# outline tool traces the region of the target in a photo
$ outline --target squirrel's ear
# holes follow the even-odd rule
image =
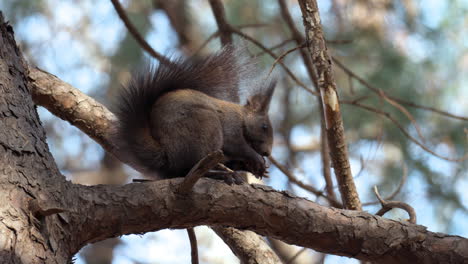
[[[269,107],[271,100],[276,84],[276,79],[270,81],[269,82],[266,87],[262,88],[258,93],[248,98],[247,101],[246,107],[255,112],[267,113],[269,109]]]

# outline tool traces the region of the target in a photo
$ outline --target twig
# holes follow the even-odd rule
[[[304,47],[305,47],[305,44],[302,44],[300,45],[288,50],[282,54],[276,59],[272,65],[268,74],[268,76],[270,75],[277,64],[278,63],[284,59],[287,55],[295,51]]]
[[[197,54],[206,47],[209,42],[216,38],[220,34],[219,30],[217,30],[208,36],[208,37],[195,51],[191,53],[192,56]],[[248,28],[253,27],[258,27],[267,26],[264,24],[243,24],[245,25],[236,26],[240,29]]]
[[[394,208],[399,208],[405,210],[408,214],[410,218],[409,221],[411,223],[416,224],[416,214],[414,209],[408,204],[403,202],[395,201],[386,201],[382,199],[378,191],[377,186],[374,186],[374,192],[382,206],[382,208],[375,215],[382,216],[387,212]]]
[[[401,104],[403,104],[408,105],[408,106],[425,110],[430,111],[449,117],[456,119],[467,121],[468,121],[468,117],[460,116],[456,115],[431,107],[424,106],[392,96],[387,94],[385,94],[387,98],[388,98]],[[373,86],[366,81],[348,68],[342,63],[339,60],[334,57],[332,57],[333,60],[335,64],[339,67],[346,73],[351,76],[367,88],[378,94],[382,91],[381,90]]]
[[[328,200],[332,206],[338,208],[342,208],[342,204],[335,199],[334,199],[325,195],[324,192],[317,189],[312,186],[309,185],[304,183],[298,179],[282,165],[271,156],[270,155],[269,159],[283,174],[287,176],[289,180],[297,185],[302,188],[318,196],[320,196]]]
[[[406,182],[407,178],[407,171],[408,171],[407,167],[403,162],[403,173],[398,185],[396,189],[390,195],[385,198],[385,200],[390,200],[394,199],[395,196],[398,195],[402,188]],[[363,206],[367,206],[377,204],[381,201],[373,201],[375,202],[371,202],[363,203]]]
[[[204,48],[205,48],[208,43],[219,35],[219,31],[217,31],[213,33],[200,45],[200,47],[195,50],[191,55],[193,56],[197,54]]]
[[[168,65],[172,64],[173,63],[164,56],[155,51],[149,44],[141,35],[136,28],[130,21],[126,13],[121,5],[118,0],[111,0],[112,3],[116,11],[121,19],[124,23],[128,30],[139,44],[140,44],[142,48],[152,56],[157,59],[162,63]]]
[[[276,59],[278,58],[271,50],[266,47],[261,43],[255,39],[235,28],[231,27],[231,31],[236,34],[245,39],[251,42],[255,45],[257,46],[268,54],[273,58]],[[310,89],[295,76],[292,72],[284,63],[280,62],[279,63],[283,68],[285,71],[291,78],[297,84],[310,93],[316,96],[319,96],[319,93]]]
[[[463,156],[460,158],[453,158],[445,157],[436,153],[420,142],[408,133],[403,127],[390,113],[379,110],[369,106],[358,103],[357,102],[353,103],[346,101],[339,101],[342,103],[348,104],[355,105],[359,107],[368,111],[376,113],[385,117],[394,123],[405,136],[411,141],[420,147],[427,152],[437,157],[448,161],[455,162],[460,162],[466,160],[468,157],[468,153],[467,153]]]
[[[272,51],[281,47],[287,44],[292,41],[294,41],[294,39],[288,39],[284,40],[277,44],[268,48]],[[262,55],[266,53],[265,51],[262,51],[256,54],[254,55],[257,57]]]
[[[307,248],[303,248],[300,250],[286,262],[286,264],[290,264],[304,252],[308,249]]]
[[[278,0],[278,5],[279,3],[281,15],[288,26],[291,32],[293,38],[296,42],[297,45],[300,45],[306,41],[302,33],[298,30],[294,21],[289,11],[285,0]],[[315,70],[310,56],[306,52],[306,50],[301,49],[300,52],[305,66],[317,92],[319,92],[318,85],[318,78]],[[322,105],[321,97],[318,97],[320,105]],[[323,109],[321,113],[323,117]]]
[[[193,264],[197,264],[199,263],[198,254],[198,249],[196,235],[194,231],[194,228],[186,228],[189,239],[191,248],[191,263]]]
[[[347,74],[349,78],[354,78],[356,79],[367,88],[374,92],[375,93],[380,97],[399,110],[408,118],[415,128],[417,132],[423,143],[425,143],[425,138],[422,133],[421,129],[416,120],[409,111],[395,100],[391,98],[382,90],[374,87],[369,84],[358,76],[337,59],[333,56],[333,61]],[[351,86],[353,80],[349,80]]]
[[[224,157],[222,151],[218,150],[209,154],[198,162],[190,171],[185,177],[183,181],[178,188],[178,192],[182,194],[187,194],[192,188],[199,179],[208,171],[217,165]]]
[[[328,196],[333,199],[336,199],[336,197],[333,186],[333,182],[331,174],[330,165],[331,164],[329,152],[328,142],[325,125],[324,119],[322,114],[321,119],[321,127],[320,140],[321,138],[320,147],[321,157],[322,169],[322,173],[326,184],[325,187]],[[318,105],[319,110],[322,110],[321,113],[323,113],[323,110],[322,105]],[[320,97],[317,98],[321,99]]]

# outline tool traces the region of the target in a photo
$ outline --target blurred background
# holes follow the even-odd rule
[[[341,106],[353,173],[361,200],[365,203],[377,200],[371,189],[375,184],[384,198],[397,190],[393,199],[409,203],[416,211],[419,223],[430,230],[468,237],[468,161],[453,162],[436,157],[416,144],[414,140],[442,157],[459,158],[466,154],[468,134],[468,0],[437,1],[385,0],[368,1],[362,0],[318,0],[322,23],[330,52],[350,73],[335,65],[334,72],[340,97],[346,103]],[[0,2],[0,9],[13,27],[16,39],[29,63],[55,75],[106,105],[111,105],[115,93],[129,78],[130,72],[146,60],[156,61],[145,53],[129,33],[109,1],[25,0],[5,0]],[[293,181],[271,164],[269,177],[264,183],[278,190],[288,190],[328,206],[328,201],[299,186],[297,181],[321,191],[326,191],[320,151],[320,114],[317,107],[317,98],[293,81],[280,66],[275,66],[279,81],[270,113],[275,129],[274,158],[296,177]],[[218,28],[207,0],[127,0],[121,2],[134,25],[156,51],[169,56],[186,56],[209,53],[220,48],[219,37],[203,44]],[[79,130],[39,107],[38,111],[47,132],[49,146],[62,173],[73,182],[84,184],[124,184],[142,176],[104,152],[102,148]],[[76,263],[190,263],[190,251],[188,238],[184,230],[163,230],[158,232],[111,239],[85,247],[76,257]],[[292,39],[290,29],[283,18],[277,0],[223,0],[228,22],[272,50],[278,56],[299,45]],[[239,263],[228,247],[207,227],[196,227],[201,263]],[[298,50],[285,57],[283,61],[301,82],[312,89],[313,85]],[[323,255],[312,250],[304,250],[294,263],[359,263],[352,259]],[[276,60],[251,43],[246,41],[249,54],[259,56],[259,67],[268,71]],[[298,30],[303,33],[301,14],[297,1],[285,0]],[[404,211],[392,210],[386,217],[401,220],[409,218]],[[449,112],[454,116],[408,105],[408,102]],[[380,208],[376,203],[364,206],[364,210],[374,213]],[[360,77],[378,92],[372,91],[352,76]],[[334,178],[331,193],[340,198]],[[293,255],[302,248],[293,247],[288,249]],[[241,37],[234,36],[235,43],[241,43]],[[397,100],[385,98],[379,90]],[[383,112],[388,113],[395,122],[384,116]]]

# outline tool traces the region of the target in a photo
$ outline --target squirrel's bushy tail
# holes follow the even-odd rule
[[[219,99],[239,103],[239,83],[250,74],[253,74],[253,63],[242,55],[240,50],[228,45],[218,52],[201,58],[181,58],[174,60],[172,64],[155,66],[149,65],[135,73],[126,88],[121,90],[118,95],[115,108],[120,125],[117,132],[117,139],[123,151],[127,152],[144,169],[151,171],[157,171],[167,164],[167,158],[162,147],[158,143],[157,139],[152,136],[150,124],[150,114],[153,105],[160,96],[171,91],[182,89],[193,89]]]

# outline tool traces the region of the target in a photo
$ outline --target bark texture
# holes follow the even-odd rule
[[[400,222],[361,212],[324,207],[286,192],[279,192],[262,185],[236,185],[230,186],[222,182],[209,179],[200,179],[187,197],[177,193],[177,188],[182,181],[180,178],[147,183],[130,184],[118,187],[112,186],[75,186],[64,195],[73,199],[68,201],[73,236],[78,238],[73,246],[77,251],[84,244],[123,234],[138,233],[159,230],[165,228],[186,228],[199,225],[218,226],[229,226],[239,229],[251,230],[258,234],[279,239],[288,243],[315,249],[322,252],[382,263],[461,263],[468,261],[468,239],[427,231],[425,227],[404,222]]]
[[[336,85],[332,72],[332,66],[330,57],[328,53],[325,40],[323,34],[318,7],[315,0],[300,0],[299,2],[303,16],[303,21],[306,31],[306,37],[309,52],[315,67],[318,78],[318,84],[323,104],[326,128],[331,158],[345,209],[362,210],[361,204],[352,175],[348,156],[347,147],[344,134],[344,130]]]
[[[283,264],[279,258],[272,250],[269,246],[260,236],[255,233],[251,231],[242,231],[234,228],[228,227],[218,227],[212,227],[216,234],[222,238],[228,245],[237,257],[241,259],[243,264]]]
[[[5,22],[0,11],[0,263],[66,263],[70,255],[70,249],[67,244],[70,239],[68,231],[64,229],[58,215],[45,216],[60,211],[60,192],[53,192],[58,183],[65,184],[65,178],[60,175],[45,141],[45,133],[40,122],[29,91],[26,85],[27,81],[27,67],[14,40],[12,27]]]

